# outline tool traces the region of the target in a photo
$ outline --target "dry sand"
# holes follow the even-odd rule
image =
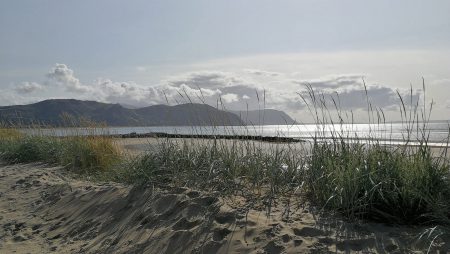
[[[20,165],[0,165],[0,253],[123,253],[320,253],[339,252],[382,253],[421,253],[429,247],[427,241],[418,241],[417,236],[425,229],[406,227],[394,227],[373,223],[345,222],[337,217],[318,216],[314,209],[303,203],[291,204],[289,211],[281,202],[273,207],[270,218],[263,209],[248,209],[248,204],[235,205],[239,199],[231,201],[214,197],[214,193],[207,194],[183,188],[167,190],[158,190],[147,187],[129,187],[114,183],[95,183],[74,179],[60,167],[50,167],[40,164],[22,164]],[[450,247],[450,242],[435,242],[443,253]]]

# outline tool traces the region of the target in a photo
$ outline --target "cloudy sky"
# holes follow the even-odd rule
[[[51,98],[73,98],[115,103],[131,106],[144,106],[164,103],[175,104],[190,101],[203,102],[213,105],[222,104],[229,109],[255,109],[263,106],[264,96],[266,107],[284,110],[299,121],[307,121],[309,114],[300,96],[306,94],[306,83],[326,98],[339,96],[340,107],[363,116],[367,107],[363,79],[372,105],[384,110],[389,119],[396,120],[400,117],[398,93],[405,96],[412,93],[413,100],[423,101],[422,78],[426,81],[426,102],[434,101],[433,119],[450,119],[450,1],[444,0],[380,0],[376,1],[344,0],[327,1],[321,0],[235,0],[164,0],[120,1],[114,0],[42,1],[24,0],[20,1],[0,1],[0,105],[24,104]]]

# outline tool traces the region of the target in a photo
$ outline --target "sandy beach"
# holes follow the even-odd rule
[[[203,193],[183,188],[154,189],[150,186],[132,187],[114,183],[95,183],[74,178],[62,168],[36,164],[0,165],[0,253],[215,253],[326,253],[330,252],[345,253],[351,252],[372,253],[421,253],[428,248],[429,241],[417,238],[425,228],[416,227],[390,226],[377,223],[346,222],[338,217],[321,215],[316,209],[299,200],[291,199],[288,204],[279,199],[274,205],[269,217],[264,207],[252,207],[250,203],[238,198],[225,200],[217,197],[216,193]],[[450,247],[450,241],[434,242],[442,252]]]
[[[265,1],[258,0],[86,1],[5,1],[0,1],[0,172],[0,254],[66,253],[71,254],[203,254],[248,253],[252,254],[311,253],[427,253],[450,253],[450,0],[313,1],[309,0]]]

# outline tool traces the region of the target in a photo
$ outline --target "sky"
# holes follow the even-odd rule
[[[40,1],[27,0],[15,1],[0,0],[0,105],[26,104],[53,98],[72,98],[122,104],[132,108],[158,104],[175,104],[189,102],[202,102],[232,110],[256,109],[265,107],[283,110],[299,121],[307,121],[312,118],[302,97],[308,96],[308,86],[327,100],[338,99],[341,110],[352,111],[364,121],[367,109],[366,89],[370,104],[383,110],[389,120],[399,120],[399,95],[405,97],[405,101],[417,101],[420,105],[433,103],[432,120],[450,120],[450,14],[450,0],[385,0],[373,1],[351,0],[189,0],[141,0],[120,1],[116,0]],[[426,86],[425,93],[421,85],[424,78]]]

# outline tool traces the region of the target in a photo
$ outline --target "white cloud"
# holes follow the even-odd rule
[[[236,94],[230,93],[228,93],[221,96],[221,98],[227,103],[238,102],[239,100],[239,96]]]
[[[269,75],[268,79],[261,79],[262,75],[258,74],[256,79],[252,78],[254,70],[251,74],[247,69],[240,73],[236,72],[206,71],[189,73],[169,78],[165,86],[177,91],[188,91],[194,99],[198,98],[198,89],[213,90],[210,94],[205,95],[205,102],[212,105],[216,104],[219,94],[229,109],[244,109],[248,104],[250,109],[260,108],[264,103],[267,108],[275,108],[291,112],[298,112],[305,109],[305,105],[298,93],[306,96],[306,84],[310,85],[315,91],[331,102],[331,98],[340,99],[340,108],[351,110],[365,110],[367,107],[366,88],[370,104],[385,110],[391,110],[396,109],[400,102],[396,88],[386,85],[369,83],[364,87],[363,78],[368,76],[363,73],[338,74],[309,79],[293,79],[292,75],[279,73],[275,76]],[[416,102],[419,96],[419,92],[414,92],[413,98]],[[407,91],[400,89],[401,95],[406,95]],[[173,92],[170,97],[177,97]]]
[[[406,89],[394,88],[388,85],[374,84],[365,84],[363,79],[364,75],[360,74],[345,74],[341,75],[335,75],[317,79],[297,81],[293,83],[303,84],[307,85],[314,90],[317,96],[321,96],[333,107],[332,101],[334,100],[340,109],[356,110],[367,109],[368,103],[375,107],[385,110],[396,110],[401,103],[400,96],[405,99],[404,102],[408,105],[417,103],[420,97],[421,90],[413,90],[412,93]],[[310,95],[306,90],[300,93],[305,97],[309,97]]]
[[[287,74],[279,73],[275,75],[268,75],[267,79],[262,78],[267,73],[259,70],[252,70],[250,74],[248,69],[242,72],[202,71],[190,72],[169,77],[163,80],[158,84],[151,86],[144,86],[131,81],[125,82],[119,82],[108,79],[98,79],[89,85],[83,84],[74,76],[74,72],[64,64],[57,64],[47,76],[58,83],[62,87],[86,96],[92,99],[106,102],[137,106],[145,106],[169,102],[171,104],[194,102],[215,105],[221,100],[229,109],[236,110],[248,107],[253,110],[264,105],[269,108],[275,108],[291,112],[297,112],[302,110],[306,107],[298,94],[306,95],[306,84],[310,85],[315,91],[323,95],[325,99],[339,98],[342,109],[358,110],[367,108],[366,89],[372,104],[387,110],[392,109],[399,101],[396,90],[385,85],[368,85],[364,88],[363,81],[364,74],[343,74],[331,75],[310,79],[294,79]],[[256,73],[257,78],[251,78]]]
[[[15,87],[15,91],[20,94],[28,94],[41,90],[43,90],[43,86],[35,82],[23,82],[21,83]]]
[[[313,79],[301,80],[293,80],[293,83],[303,85],[311,85],[311,87],[319,89],[327,89],[331,90],[339,88],[346,87],[357,84],[357,85],[362,84],[365,75],[361,74],[340,74],[336,75],[329,75],[322,77]]]
[[[243,78],[245,77],[236,76],[234,73],[218,71],[198,71],[194,72],[190,72],[180,75],[171,77],[165,80],[165,83],[177,87],[183,84],[193,88],[221,88],[234,86],[248,83],[249,82]]]
[[[188,71],[174,71],[174,75],[156,78],[151,84],[129,81],[121,82],[114,80],[101,78],[90,82],[83,82],[75,76],[74,71],[64,64],[57,64],[47,75],[49,82],[44,84],[52,85],[53,90],[60,89],[59,96],[68,91],[74,92],[69,97],[138,106],[144,106],[167,103],[171,104],[191,102],[202,102],[216,106],[220,97],[228,109],[237,110],[249,107],[250,111],[264,106],[283,110],[300,118],[307,114],[305,106],[298,93],[306,95],[305,85],[309,84],[318,93],[328,99],[332,97],[340,100],[341,109],[364,112],[367,107],[366,88],[371,104],[384,110],[398,113],[399,100],[397,90],[409,100],[409,86],[411,82],[421,88],[420,76],[412,76],[418,80],[405,79],[405,70],[418,71],[423,65],[419,62],[435,54],[403,52],[390,55],[384,52],[367,55],[355,53],[326,55],[276,56],[261,58],[234,59],[227,62],[189,66]],[[447,109],[447,94],[441,91],[447,91],[448,75],[438,68],[438,72],[429,76],[429,98],[438,96],[440,107]],[[395,60],[403,58],[413,63],[404,68]],[[413,101],[419,100],[420,91],[413,90]],[[348,62],[350,58],[356,59],[351,66]],[[363,77],[367,85],[363,86]],[[50,95],[50,88],[46,92]]]
[[[274,77],[282,75],[282,73],[276,72],[267,71],[256,69],[245,69],[244,71],[251,74],[259,76],[269,76]]]
[[[57,63],[47,75],[50,81],[54,82],[59,85],[64,86],[67,91],[71,92],[80,93],[85,93],[90,92],[93,90],[88,86],[86,86],[82,84],[81,83],[74,75],[74,73],[72,69],[68,68],[68,66],[64,64],[59,64]]]
[[[156,91],[150,88],[139,85],[134,82],[115,82],[108,79],[97,79],[91,86],[94,91],[93,95],[97,98],[94,99],[100,100],[105,102],[118,103],[129,105],[138,106],[146,106],[150,104],[157,103],[161,102],[156,98],[160,98],[160,94]]]

